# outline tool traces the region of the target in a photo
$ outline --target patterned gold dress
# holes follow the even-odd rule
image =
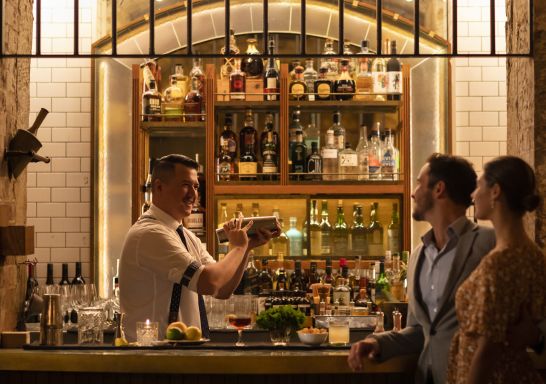
[[[460,327],[452,340],[448,373],[448,383],[467,383],[472,359],[477,348],[479,336],[484,336],[496,343],[501,343],[499,358],[495,363],[491,383],[544,383],[525,350],[517,350],[505,345],[508,326],[518,321],[522,308],[529,307],[533,319],[544,319],[546,314],[546,258],[538,247],[533,243],[525,243],[515,248],[492,252],[485,256],[477,268],[459,288],[456,294],[456,312]]]

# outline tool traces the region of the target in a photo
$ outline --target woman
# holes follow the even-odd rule
[[[534,172],[526,162],[519,158],[511,156],[502,156],[484,165],[484,171],[473,194],[476,218],[484,220],[492,220],[497,240],[495,248],[483,258],[479,266],[460,287],[456,295],[456,308],[460,329],[452,340],[448,378],[449,383],[481,384],[486,383],[543,383],[524,348],[515,349],[507,343],[507,327],[518,320],[521,308],[527,308],[534,319],[543,319],[546,314],[546,258],[525,232],[523,220],[524,213],[534,211],[540,203],[540,197],[536,194]]]

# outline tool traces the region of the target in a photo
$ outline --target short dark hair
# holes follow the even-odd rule
[[[180,164],[189,168],[192,169],[198,170],[199,164],[194,160],[184,155],[178,154],[172,154],[161,157],[154,162],[152,174],[152,184],[157,178],[164,182],[174,175],[174,172],[176,164]]]
[[[430,167],[428,189],[433,188],[439,181],[443,181],[446,187],[446,191],[450,199],[455,203],[469,207],[472,202],[471,194],[476,189],[477,183],[477,176],[471,163],[462,157],[444,154],[434,153],[426,160]]]
[[[522,216],[526,211],[531,212],[535,210],[540,203],[541,199],[536,190],[536,184],[534,171],[529,164],[519,157],[513,156],[501,156],[492,160],[484,165],[484,178],[489,188],[495,184],[499,185],[509,208],[514,212]]]

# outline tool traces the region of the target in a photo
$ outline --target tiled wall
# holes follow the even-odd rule
[[[454,77],[455,99],[454,150],[456,154],[466,157],[473,163],[477,171],[481,171],[483,163],[496,156],[506,154],[506,113],[507,109],[506,100],[506,60],[502,58],[461,58],[455,60]],[[474,53],[490,51],[490,13],[489,0],[459,0],[458,26],[459,44],[459,51]],[[505,52],[505,25],[506,17],[504,0],[496,0],[496,40],[497,52]]]
[[[35,256],[38,261],[38,277],[42,283],[46,275],[46,263],[54,262],[54,275],[56,281],[60,280],[62,263],[69,263],[69,278],[74,277],[76,261],[81,261],[84,277],[90,277],[90,224],[91,131],[91,61],[87,59],[32,59],[31,64],[30,89],[31,103],[30,125],[34,120],[37,112],[43,107],[51,111],[37,133],[43,144],[40,154],[51,157],[50,164],[38,163],[30,164],[28,170],[28,206],[27,210],[28,224],[35,226]],[[42,52],[47,53],[71,53],[73,49],[73,0],[42,0]],[[94,39],[95,0],[80,0],[79,44],[82,53],[90,52],[91,43]]]

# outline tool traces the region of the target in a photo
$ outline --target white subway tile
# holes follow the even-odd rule
[[[74,263],[80,260],[80,252],[79,248],[67,248],[61,247],[63,248],[51,248],[51,261],[58,263],[69,263],[69,277],[72,278],[75,274],[75,270]]]
[[[52,104],[52,112],[80,112],[80,98],[54,98]]]
[[[51,230],[51,219],[49,218],[28,218],[27,221],[27,225],[35,226],[34,227],[35,233],[44,232],[50,232]]]
[[[90,172],[91,170],[91,163],[89,158],[82,158],[81,161],[81,172]]]
[[[80,99],[81,105],[80,107],[81,111],[82,112],[91,112],[91,99],[87,97],[83,97]]]
[[[469,122],[469,113],[467,112],[456,112],[456,125],[459,126],[468,126]]]
[[[68,113],[67,116],[67,122],[66,126],[71,127],[90,127],[91,125],[91,118],[90,113]]]
[[[457,97],[456,100],[456,110],[461,112],[468,111],[481,111],[482,109],[482,98],[480,97]]]
[[[67,174],[66,175],[66,185],[69,187],[85,187],[89,186],[89,181],[90,175],[87,173],[69,173]]]
[[[476,7],[464,7],[460,6],[457,8],[458,12],[458,21],[464,22],[481,21],[481,16],[482,18],[481,12],[476,12]]]
[[[91,129],[89,128],[81,128],[81,142],[85,142],[87,143],[91,141]]]
[[[91,66],[91,59],[79,58],[69,58],[66,63],[67,67],[78,68],[90,68]],[[80,16],[81,18],[81,13]]]
[[[51,160],[52,166],[52,172],[80,172],[80,163],[77,158],[55,158]]]
[[[54,202],[80,202],[80,188],[52,188],[51,199]]]
[[[36,178],[37,180],[36,173],[28,172],[27,172],[27,188],[36,187]]]
[[[454,62],[456,67],[464,67],[468,66],[469,61],[468,58],[455,58],[457,59],[452,59]]]
[[[65,127],[66,125],[66,114],[64,113],[55,113],[53,112],[48,114],[44,121],[42,125],[44,127]]]
[[[41,263],[44,267],[44,277],[46,276],[46,272],[47,268],[46,264],[51,261],[50,260],[50,248],[47,248],[35,247],[34,252],[34,257],[38,258],[39,264],[38,262],[37,266],[40,266]]]
[[[37,137],[41,142],[43,144],[52,142],[52,137],[51,132],[52,132],[51,128],[45,127],[40,127],[40,128],[37,133]],[[33,123],[29,124],[31,126],[32,124]]]
[[[48,156],[54,158],[62,157],[66,156],[66,144],[64,143],[53,143],[49,142],[51,143],[44,143],[42,148],[40,152],[43,155]]]
[[[89,98],[91,94],[91,89],[90,83],[67,83],[67,96],[70,97],[87,97]]]
[[[507,87],[506,82],[499,82],[498,87],[499,85],[499,96],[507,96]]]
[[[51,193],[50,188],[27,188],[27,201],[32,202],[50,202],[51,200]]]
[[[492,142],[470,142],[470,156],[499,156],[499,143],[496,141]]]
[[[500,81],[502,82],[506,81],[506,67],[502,66],[498,66],[496,67],[482,67],[482,80],[485,81]]]
[[[86,232],[84,233],[90,232],[90,219],[88,218],[82,218],[81,220],[80,218],[81,232]]]
[[[499,156],[507,155],[507,142],[505,141],[501,142],[499,142]]]
[[[66,205],[63,203],[37,203],[37,217],[65,217],[66,211]]]
[[[89,247],[90,243],[89,238],[89,234],[87,233],[67,233],[66,236],[66,243],[67,247]]]
[[[39,58],[37,59],[38,61],[37,66],[43,68],[59,68],[66,67],[66,65],[67,59],[63,58]]]
[[[46,173],[51,171],[51,163],[38,162],[36,163],[29,163],[28,168],[27,166],[27,171],[32,172],[42,173]]]
[[[478,58],[469,58],[469,66],[488,67],[494,67],[499,65],[499,61],[498,58],[494,57],[488,58],[490,57],[480,57]]]
[[[84,260],[90,260],[90,258],[84,259],[83,257],[81,258],[82,262],[82,274],[85,280],[88,281],[90,280],[91,272],[90,274],[91,269],[91,265],[90,262],[84,262]]]
[[[485,22],[478,21],[476,22],[469,22],[468,25],[468,35],[471,36],[478,36],[480,37],[485,36],[489,36],[490,32],[490,24]]]
[[[503,111],[499,112],[499,126],[507,126],[507,113],[506,111]]]
[[[30,100],[30,112],[39,112],[41,108],[44,108],[51,112],[51,107],[52,103],[51,102],[51,98],[41,98],[31,97]]]
[[[64,247],[66,242],[66,233],[37,233],[37,243],[36,241],[38,247]]]
[[[37,187],[66,187],[66,173],[50,173],[46,174],[42,173],[43,174],[37,174]]]
[[[91,144],[89,143],[68,143],[67,146],[67,156],[76,157],[90,157],[91,155]]]
[[[65,24],[56,23],[52,22],[47,22],[49,23],[42,23],[42,36],[45,37],[65,37],[67,33],[67,29]]]
[[[67,214],[66,217],[90,217],[90,204],[88,203],[67,203],[66,206],[67,210]]]
[[[498,112],[469,112],[470,117],[469,121],[470,125],[475,126],[499,126]]]
[[[30,94],[30,97],[37,97],[37,87],[35,82],[31,82],[29,85]]]
[[[79,32],[79,36],[83,38],[91,38],[92,36],[92,31],[91,24],[89,23],[84,23],[80,24]]]
[[[481,68],[477,67],[456,67],[455,70],[455,79],[457,82],[460,81],[481,81]]]
[[[455,154],[459,156],[468,156],[469,154],[469,143],[467,142],[456,142]]]
[[[80,70],[79,68],[52,68],[52,82],[72,83],[76,82],[76,83],[81,81]]]
[[[37,83],[37,97],[66,97],[66,85],[63,83]]]
[[[91,80],[91,73],[90,68],[82,68],[80,69],[81,73],[81,81],[84,82],[90,82]]]
[[[464,36],[464,37],[469,35],[469,29],[468,22],[458,22],[457,25],[458,25],[457,30],[457,35],[460,36]]]
[[[92,14],[91,10],[87,9],[81,9],[80,14],[80,22],[83,23],[90,23],[92,20]]]
[[[45,68],[33,67],[35,68],[31,68],[30,75],[30,81],[36,83],[50,83],[51,81],[51,69],[49,68]]]
[[[81,191],[81,201],[84,202],[90,202],[90,188],[81,188],[80,193]]]
[[[483,110],[486,111],[506,111],[507,109],[507,102],[506,97],[483,97]]]
[[[469,96],[498,96],[499,92],[498,87],[498,82],[469,82]]]
[[[463,97],[468,96],[468,82],[460,81],[456,81],[455,84],[456,90],[455,88],[455,93],[457,97]]]
[[[482,50],[482,39],[478,37],[459,37],[458,42],[459,46],[458,51],[459,49],[459,53],[472,52],[476,52],[474,53],[481,52]]]
[[[52,218],[51,220],[52,232],[81,232],[80,218]]]
[[[27,203],[27,218],[30,217],[36,217],[37,215],[37,210],[36,203]]]
[[[482,127],[457,127],[456,130],[456,141],[482,141]]]
[[[486,141],[502,141],[506,142],[507,138],[507,128],[505,127],[484,127],[483,130],[483,140]]]
[[[57,142],[80,142],[81,139],[80,134],[80,128],[52,128],[52,141]]]
[[[91,260],[91,256],[90,247],[85,247],[87,248],[80,248],[80,256],[82,263],[87,262],[88,262]],[[82,267],[83,269],[83,264]]]

